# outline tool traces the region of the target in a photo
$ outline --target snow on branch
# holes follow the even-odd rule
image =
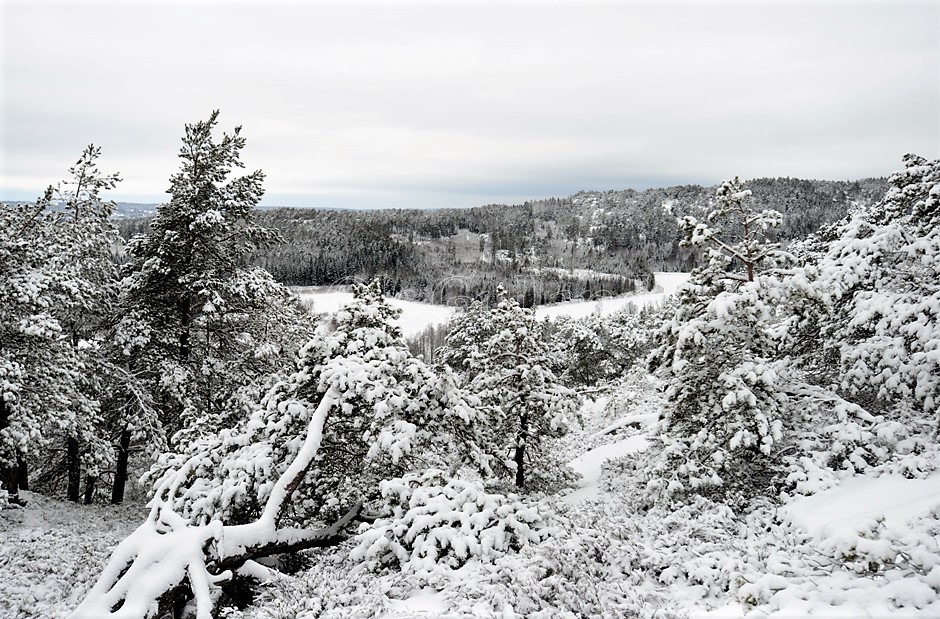
[[[268,497],[264,510],[257,520],[247,524],[226,526],[218,519],[198,526],[172,510],[172,506],[182,478],[189,473],[189,461],[162,485],[151,504],[151,512],[146,522],[119,545],[98,581],[71,617],[75,619],[109,618],[146,619],[157,616],[191,594],[194,600],[197,619],[211,619],[216,587],[232,578],[232,572],[246,566],[251,573],[259,573],[251,560],[279,553],[337,544],[344,538],[343,530],[361,513],[362,504],[358,503],[331,526],[318,530],[278,529],[276,525],[283,509],[313,463],[321,442],[327,413],[340,399],[340,393],[331,388],[322,397],[309,422],[303,445]]]

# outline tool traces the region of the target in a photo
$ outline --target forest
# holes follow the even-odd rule
[[[579,193],[569,198],[463,210],[403,211],[261,210],[265,174],[243,171],[241,127],[221,133],[217,113],[186,126],[167,200],[151,219],[117,220],[107,194],[122,178],[99,168],[102,150],[89,145],[63,180],[32,203],[4,204],[0,222],[0,616],[93,618],[454,617],[542,618],[717,616],[935,616],[940,613],[940,211],[940,161],[909,154],[889,178],[842,182],[731,178],[717,186]],[[664,271],[688,272],[687,281],[661,302],[579,317],[537,320],[534,306],[660,289]],[[401,329],[394,296],[462,308],[440,331],[433,355],[416,354]],[[317,315],[288,285],[348,286],[353,300],[335,313]]]
[[[251,263],[266,269],[278,282],[295,286],[339,286],[381,278],[384,292],[396,297],[464,307],[473,300],[493,303],[500,283],[525,307],[622,294],[647,288],[653,271],[690,271],[697,263],[696,253],[680,246],[676,219],[687,214],[705,216],[714,188],[682,186],[641,191],[581,192],[569,197],[533,201],[518,205],[490,205],[466,209],[385,209],[361,211],[272,208],[260,209],[256,214],[259,224],[278,231],[284,242],[255,252]],[[749,180],[754,208],[775,208],[785,216],[782,225],[771,233],[773,239],[782,243],[803,239],[820,227],[843,218],[852,205],[872,205],[882,198],[886,189],[886,179],[865,179],[858,181],[814,181],[785,178]],[[122,238],[129,239],[147,228],[149,217],[131,217],[118,221]]]

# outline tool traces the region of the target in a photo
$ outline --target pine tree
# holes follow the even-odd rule
[[[891,176],[889,190],[882,201],[870,209],[861,209],[834,231],[836,237],[815,267],[815,288],[830,311],[821,327],[829,348],[839,360],[842,387],[853,395],[871,392],[882,401],[905,400],[913,402],[926,413],[935,414],[940,408],[940,160],[931,161],[915,155],[905,155],[905,168]]]
[[[722,184],[716,192],[716,203],[702,223],[690,215],[678,220],[685,247],[706,247],[707,264],[694,270],[687,285],[678,292],[678,305],[674,317],[663,324],[656,337],[658,343],[650,358],[650,369],[659,371],[667,382],[667,406],[662,418],[662,429],[667,445],[663,452],[668,493],[712,487],[720,492],[754,493],[772,482],[777,468],[771,452],[783,437],[782,407],[787,399],[780,385],[786,374],[787,360],[778,357],[774,329],[779,317],[772,298],[778,286],[775,268],[788,257],[769,241],[766,234],[782,220],[776,211],[753,212],[749,203],[750,193],[737,178]]]
[[[217,110],[205,121],[186,126],[180,153],[181,170],[170,178],[170,202],[160,206],[147,234],[130,240],[121,303],[124,313],[116,334],[132,372],[148,372],[165,425],[172,431],[186,430],[174,439],[183,442],[234,424],[233,418],[246,413],[249,403],[257,399],[263,378],[287,359],[308,331],[300,305],[264,270],[246,266],[251,252],[277,242],[277,234],[255,223],[254,209],[263,194],[261,170],[230,179],[231,172],[243,166],[239,156],[246,143],[239,127],[216,142],[213,136],[218,116]]]
[[[576,412],[577,395],[561,383],[552,370],[546,342],[532,310],[523,308],[500,286],[497,290],[497,305],[488,311],[477,302],[454,321],[452,330],[439,354],[443,362],[463,375],[465,388],[477,397],[488,414],[484,447],[493,457],[496,473],[504,475],[511,474],[517,487],[534,487],[556,481],[557,475],[564,475],[562,465],[554,459],[548,448],[548,439],[562,436],[568,431],[569,417]]]
[[[196,439],[178,454],[166,454],[147,476],[158,481],[156,489],[158,496],[168,486],[165,480],[186,478],[183,488],[190,488],[176,497],[175,510],[191,518],[208,517],[238,522],[256,517],[266,497],[265,492],[291,462],[310,420],[309,415],[327,386],[336,384],[343,397],[326,412],[317,460],[305,477],[303,489],[295,498],[291,514],[296,521],[306,523],[358,501],[377,499],[379,481],[432,466],[448,468],[458,462],[486,471],[488,461],[474,440],[480,415],[456,387],[455,379],[449,372],[435,373],[427,364],[411,355],[399,328],[393,322],[401,311],[385,302],[377,280],[367,285],[353,285],[353,301],[321,325],[301,351],[294,371],[278,379],[249,416],[234,429]]]
[[[115,290],[115,273],[109,257],[115,232],[108,219],[114,205],[101,201],[98,192],[113,188],[119,179],[117,175],[101,175],[96,166],[100,149],[89,145],[71,171],[72,181],[48,189],[34,205],[3,206],[0,214],[0,374],[2,389],[0,400],[0,468],[7,493],[15,498],[19,486],[12,473],[15,468],[25,469],[25,460],[33,455],[46,462],[52,460],[44,452],[59,439],[66,444],[69,473],[69,498],[78,501],[83,462],[91,487],[101,468],[110,464],[112,453],[107,427],[102,416],[98,378],[100,331]]]

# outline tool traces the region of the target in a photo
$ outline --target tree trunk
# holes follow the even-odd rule
[[[68,475],[67,500],[78,503],[80,499],[80,490],[81,472],[79,454],[79,444],[77,439],[70,436],[67,440],[67,467]]]
[[[96,484],[98,477],[89,475],[86,476],[84,496],[83,499],[83,504],[88,505],[92,503]]]
[[[17,482],[19,490],[29,490],[28,467],[26,459],[24,455],[20,453],[17,458],[18,463],[17,470]]]
[[[520,430],[518,435],[515,449],[514,460],[517,466],[515,478],[515,483],[517,487],[523,487],[525,482],[524,457],[525,446],[528,436],[528,424],[527,413],[523,413],[521,417]]]
[[[189,299],[181,299],[178,304],[181,331],[179,337],[179,355],[180,361],[184,361],[188,360],[191,350],[190,329],[192,321],[192,310]]]
[[[111,503],[116,505],[123,502],[125,487],[127,478],[128,460],[128,452],[130,444],[131,434],[129,430],[125,428],[121,434],[120,443],[112,492]]]
[[[17,476],[17,467],[14,465],[6,465],[0,459],[0,489],[5,490],[8,494],[8,501],[13,504],[23,505],[19,497],[19,486]],[[10,414],[9,407],[0,395],[0,431],[9,426]]]

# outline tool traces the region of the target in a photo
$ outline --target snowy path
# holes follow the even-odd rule
[[[811,496],[796,498],[780,510],[786,518],[818,539],[853,531],[863,522],[884,515],[886,526],[896,532],[904,529],[907,522],[940,504],[940,474],[936,473],[924,479],[909,479],[895,475],[885,475],[876,478],[858,477],[845,480],[838,486]]]
[[[595,499],[602,493],[599,484],[602,471],[602,465],[608,460],[645,450],[649,444],[646,435],[635,435],[620,441],[601,446],[587,452],[571,461],[568,465],[583,476],[582,486],[564,497],[564,501],[569,504],[575,504],[581,501]]]

